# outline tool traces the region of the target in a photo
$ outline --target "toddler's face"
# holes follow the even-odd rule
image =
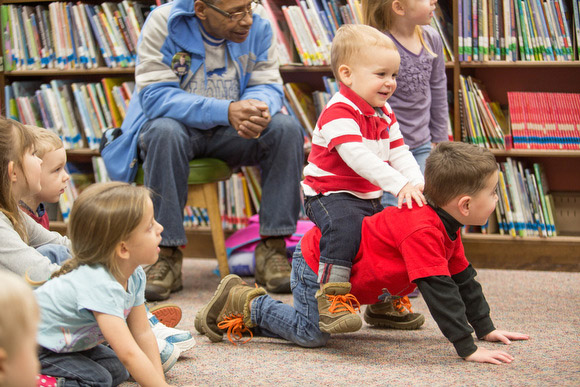
[[[36,387],[37,383],[36,378],[40,371],[40,366],[37,353],[36,330],[34,329],[21,340],[14,354],[6,360],[4,369],[5,373],[3,386],[8,387]]]
[[[343,79],[343,82],[373,107],[378,108],[384,106],[388,98],[390,98],[396,89],[396,77],[399,69],[400,61],[400,56],[396,50],[379,47],[368,47],[354,62],[350,67],[351,71],[350,75]]]
[[[472,225],[484,225],[495,208],[498,198],[497,192],[498,180],[498,173],[494,173],[487,177],[485,188],[472,197],[470,204],[470,208],[469,219],[467,224]]]
[[[41,169],[41,191],[38,198],[43,202],[52,203],[58,202],[60,197],[64,192],[70,177],[65,170],[66,158],[66,152],[64,148],[56,149],[45,153]]]

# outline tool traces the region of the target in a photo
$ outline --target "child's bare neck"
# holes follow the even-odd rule
[[[23,202],[31,210],[35,213],[41,202],[34,195],[32,196],[27,196],[20,198],[20,202]]]
[[[394,38],[404,47],[411,52],[415,54],[419,54],[422,48],[421,40],[420,39],[416,32],[416,26],[403,23],[393,23],[392,27],[389,31]]]

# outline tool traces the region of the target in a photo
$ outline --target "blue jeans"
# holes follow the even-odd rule
[[[410,150],[420,167],[422,175],[425,171],[425,164],[428,157],[432,149],[430,141],[426,143],[415,148]],[[381,202],[384,207],[393,206],[398,206],[398,201],[397,197],[388,192],[384,192]]]
[[[66,246],[62,245],[54,244],[47,244],[39,247],[35,249],[41,254],[49,258],[51,262],[60,265],[65,261],[71,258],[71,254],[69,250]]]
[[[379,199],[364,200],[347,193],[336,193],[328,195],[319,195],[306,198],[304,207],[308,216],[321,231],[320,246],[320,262],[351,268],[354,259],[360,246],[362,222],[364,217],[373,215],[383,210]]]
[[[144,175],[144,184],[154,192],[153,201],[156,220],[163,225],[162,246],[179,246],[187,243],[183,223],[183,211],[187,197],[187,180],[189,173],[188,162],[194,158],[211,157],[223,160],[233,169],[248,165],[259,165],[261,170],[262,190],[262,198],[260,210],[260,234],[267,236],[281,236],[290,235],[295,231],[300,207],[300,183],[303,165],[303,133],[297,121],[292,117],[279,113],[272,117],[271,122],[258,139],[242,139],[232,127],[221,126],[205,130],[187,127],[175,120],[168,118],[158,118],[144,123],[139,140],[140,156],[143,161]]]
[[[306,263],[301,252],[300,242],[296,247],[292,260],[291,283],[291,288],[293,295],[293,306],[288,305],[274,299],[268,295],[257,297],[252,301],[251,312],[251,321],[258,325],[254,330],[257,335],[282,338],[304,347],[320,347],[325,345],[330,337],[328,333],[321,332],[318,325],[319,321],[318,305],[314,294],[320,287],[317,281],[317,275]]]
[[[68,387],[79,386],[104,387],[116,386],[129,378],[129,373],[111,348],[101,344],[91,349],[82,352],[62,353],[57,353],[39,346],[39,360],[41,364],[41,373],[59,378],[65,378],[64,386]]]

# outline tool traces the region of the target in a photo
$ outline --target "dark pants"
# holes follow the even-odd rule
[[[105,387],[116,386],[129,379],[129,374],[115,353],[111,348],[101,344],[91,349],[82,352],[60,353],[54,352],[39,346],[39,358],[41,365],[41,373],[58,378],[65,378],[64,386],[69,387],[78,386]]]
[[[347,193],[336,193],[325,196],[321,195],[306,198],[305,203],[306,214],[318,227],[321,231],[320,248],[320,262],[351,268],[354,259],[359,249],[361,237],[361,231],[363,218],[380,212],[383,208],[379,199],[364,200]]]

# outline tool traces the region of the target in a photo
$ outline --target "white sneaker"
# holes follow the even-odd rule
[[[180,349],[169,342],[163,339],[157,338],[157,342],[160,354],[160,356],[164,373],[168,372],[176,363],[181,353]]]
[[[190,349],[195,345],[195,341],[192,335],[189,331],[181,330],[174,328],[170,328],[166,326],[159,322],[157,318],[152,314],[148,312],[148,316],[152,330],[158,340],[159,339],[165,340],[169,343],[180,349],[180,353]]]

